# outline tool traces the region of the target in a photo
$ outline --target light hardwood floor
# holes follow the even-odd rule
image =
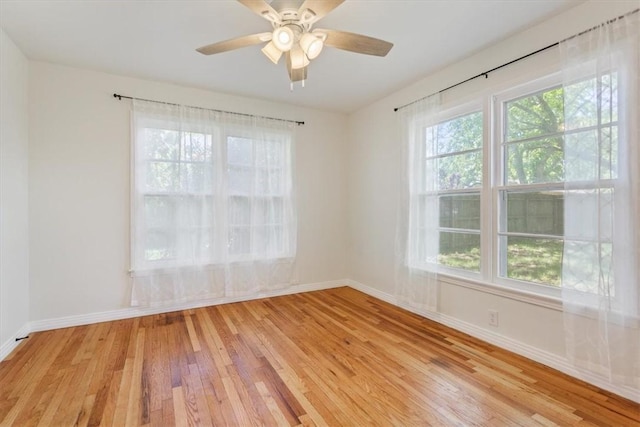
[[[0,425],[92,425],[236,425],[328,425],[332,426],[399,425],[514,426],[544,425],[625,426],[640,425],[640,406],[533,362],[348,288],[334,289],[50,331],[33,334],[0,365]]]

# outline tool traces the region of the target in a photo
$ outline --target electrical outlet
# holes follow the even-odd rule
[[[489,310],[489,325],[497,327],[499,324],[499,320],[498,311],[496,310]]]

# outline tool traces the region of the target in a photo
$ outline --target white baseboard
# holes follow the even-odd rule
[[[395,296],[355,281],[349,280],[345,282],[352,288],[389,303],[472,336],[557,370],[561,372],[636,402],[640,403],[640,390],[631,387],[612,384],[603,377],[577,369],[564,357],[546,351],[485,329],[478,326],[441,313],[434,313],[418,310],[412,307],[400,304]]]
[[[0,361],[4,360],[8,355],[21,343],[15,339],[27,336],[30,332],[30,324],[28,323],[23,325],[20,329],[5,342],[0,346]]]
[[[227,297],[194,301],[177,304],[149,307],[132,307],[102,312],[33,321],[29,325],[29,331],[34,332],[85,325],[103,322],[137,317],[217,305],[292,294],[347,286],[347,280],[330,281],[296,285],[288,288],[233,298]]]

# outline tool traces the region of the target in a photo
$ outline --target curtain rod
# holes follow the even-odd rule
[[[627,16],[640,12],[640,9],[636,9],[623,15],[596,26],[564,39],[517,58],[498,66],[452,85],[433,93],[403,105],[399,107],[395,107],[394,110],[396,112],[401,109],[437,94],[439,94],[458,86],[481,77],[488,78],[488,74],[492,72],[544,51],[557,46],[561,43],[582,35],[598,28],[604,25],[612,23]]]
[[[299,121],[277,118],[270,117],[266,116],[255,115],[244,113],[240,113],[222,110],[205,108],[201,107],[191,106],[187,106],[190,108],[194,108],[202,110],[233,114],[241,116],[250,117],[260,118],[272,120],[281,121],[290,123],[294,123],[298,125],[303,125],[306,123],[303,121]],[[148,99],[133,97],[114,93],[113,97],[119,100],[126,99],[137,100],[156,103],[168,105],[181,106],[181,104],[172,103],[168,102],[152,100]]]

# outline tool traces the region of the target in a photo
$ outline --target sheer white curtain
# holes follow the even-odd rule
[[[565,118],[565,170],[566,178],[564,212],[565,237],[562,292],[567,355],[576,366],[606,376],[612,383],[640,389],[640,176],[640,91],[639,76],[640,66],[639,13],[633,13],[561,43],[560,50],[562,56]]]
[[[436,311],[438,302],[437,258],[439,251],[439,205],[437,192],[438,177],[436,163],[426,161],[430,150],[428,129],[437,124],[437,115],[440,110],[441,98],[437,94],[404,107],[399,111],[402,151],[402,156],[400,200],[397,219],[396,236],[396,296],[401,303],[421,310]]]
[[[134,100],[132,122],[133,133],[132,156],[132,271],[134,304],[157,305],[228,296],[240,296],[288,286],[295,281],[294,274],[297,229],[293,185],[293,126],[287,122],[175,105]]]

